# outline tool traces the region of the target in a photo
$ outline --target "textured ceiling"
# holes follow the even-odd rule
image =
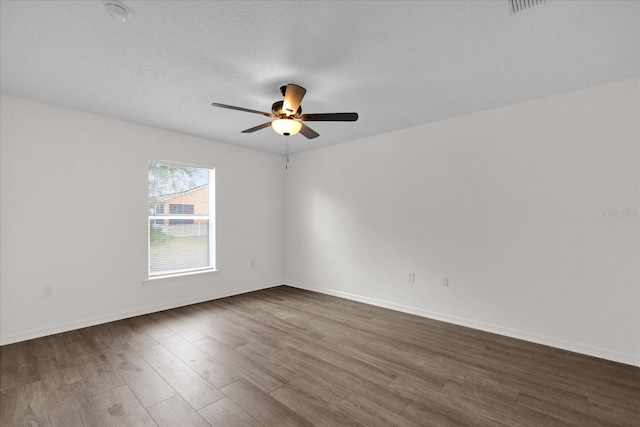
[[[143,1],[123,0],[133,13],[126,23],[119,23],[106,14],[101,1],[1,1],[0,12],[0,89],[4,93],[280,154],[284,152],[285,138],[268,129],[246,135],[239,131],[267,121],[262,116],[211,107],[212,101],[265,111],[281,96],[276,88],[291,81],[308,89],[302,105],[306,113],[357,111],[361,118],[355,123],[308,123],[321,137],[309,141],[300,134],[290,137],[292,153],[401,129],[500,106],[574,90],[640,75],[640,3],[635,1],[553,1],[517,14],[511,14],[507,1],[385,1],[295,2]]]

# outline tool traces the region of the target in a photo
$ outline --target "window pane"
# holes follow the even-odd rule
[[[213,171],[209,169],[161,162],[149,162],[149,190],[148,194],[149,214],[149,275],[178,272],[184,270],[211,267],[212,263],[210,231],[211,222],[209,217],[210,205],[210,175]]]
[[[150,273],[208,267],[209,265],[209,221],[200,221],[189,224],[182,224],[152,225],[150,232]]]
[[[194,205],[190,204],[169,204],[169,214],[189,214],[194,215]],[[202,190],[202,194],[199,194],[203,200],[199,202],[206,205],[206,201],[203,199],[207,197],[207,189],[203,187]],[[193,195],[191,195],[190,199],[194,199]],[[203,213],[206,214],[206,212]]]

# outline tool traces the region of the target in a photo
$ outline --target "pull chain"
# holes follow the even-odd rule
[[[285,170],[289,169],[288,168],[289,158],[289,136],[286,136],[286,159]]]

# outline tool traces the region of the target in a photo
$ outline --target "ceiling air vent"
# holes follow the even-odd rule
[[[510,10],[512,14],[518,13],[531,8],[543,4],[548,0],[508,0],[510,6]]]

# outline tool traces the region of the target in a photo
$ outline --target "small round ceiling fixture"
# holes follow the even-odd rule
[[[105,1],[104,4],[105,11],[115,20],[119,22],[124,23],[131,15],[131,13],[127,6],[121,2],[117,0],[112,0],[108,1]]]

